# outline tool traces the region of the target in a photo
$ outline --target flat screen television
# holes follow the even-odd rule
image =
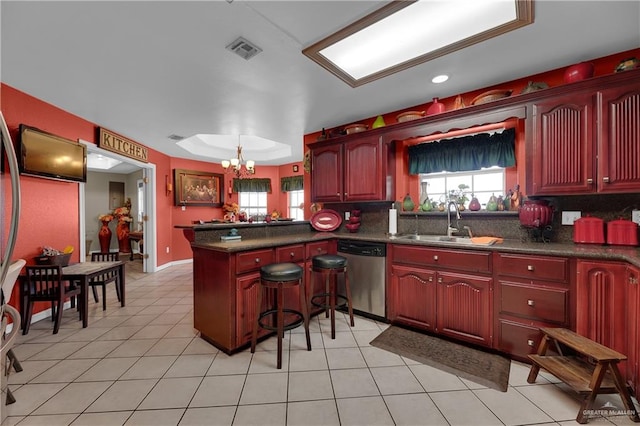
[[[87,150],[85,145],[21,124],[20,129],[20,138],[17,149],[17,155],[19,170],[21,174],[60,180],[79,182],[86,182],[87,172]]]

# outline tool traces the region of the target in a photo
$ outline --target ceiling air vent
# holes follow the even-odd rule
[[[175,141],[180,141],[186,138],[184,137],[176,134],[172,134],[168,136],[169,139]]]
[[[240,37],[230,44],[226,46],[226,49],[232,51],[246,60],[248,60],[262,51],[261,49],[242,37]]]

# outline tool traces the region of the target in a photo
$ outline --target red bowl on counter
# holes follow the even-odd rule
[[[607,243],[611,245],[617,245],[638,246],[638,225],[634,222],[620,218],[621,219],[614,220],[607,223]]]
[[[359,229],[360,225],[360,223],[348,223],[344,225],[348,230],[349,232],[354,233]]]

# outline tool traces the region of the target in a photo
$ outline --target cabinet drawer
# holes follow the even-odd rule
[[[446,250],[411,246],[395,245],[393,249],[393,263],[407,264],[436,267],[450,268],[458,270],[474,272],[487,273],[491,272],[491,252],[480,252],[464,250]]]
[[[496,264],[496,269],[499,275],[510,276],[533,279],[566,281],[568,277],[568,259],[562,258],[535,256],[506,254],[498,252]]]
[[[539,344],[542,337],[539,327],[532,325],[527,325],[510,321],[500,320],[499,325],[500,328],[499,349],[515,356],[526,358],[527,355],[536,353]]]
[[[554,322],[560,324],[565,324],[569,322],[567,305],[568,304],[569,289],[533,287],[528,285],[510,282],[499,281],[499,290],[501,295],[500,302],[500,313],[505,314],[510,314],[548,322]]]
[[[320,242],[306,243],[306,259],[310,259],[314,257],[314,256],[328,254],[330,247],[330,241],[318,241]]]
[[[299,262],[304,261],[305,257],[305,249],[303,244],[294,245],[281,247],[276,248],[276,262]]]
[[[274,263],[274,253],[272,249],[267,249],[263,250],[258,250],[236,254],[236,273],[240,274],[255,270],[257,270],[263,266]]]

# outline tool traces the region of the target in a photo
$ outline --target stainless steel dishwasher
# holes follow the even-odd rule
[[[352,296],[353,309],[359,313],[372,317],[385,318],[385,292],[386,270],[386,244],[382,243],[363,242],[346,240],[339,240],[337,247],[338,254],[347,258],[347,268]],[[339,287],[339,292],[344,294],[344,279],[340,276]]]

